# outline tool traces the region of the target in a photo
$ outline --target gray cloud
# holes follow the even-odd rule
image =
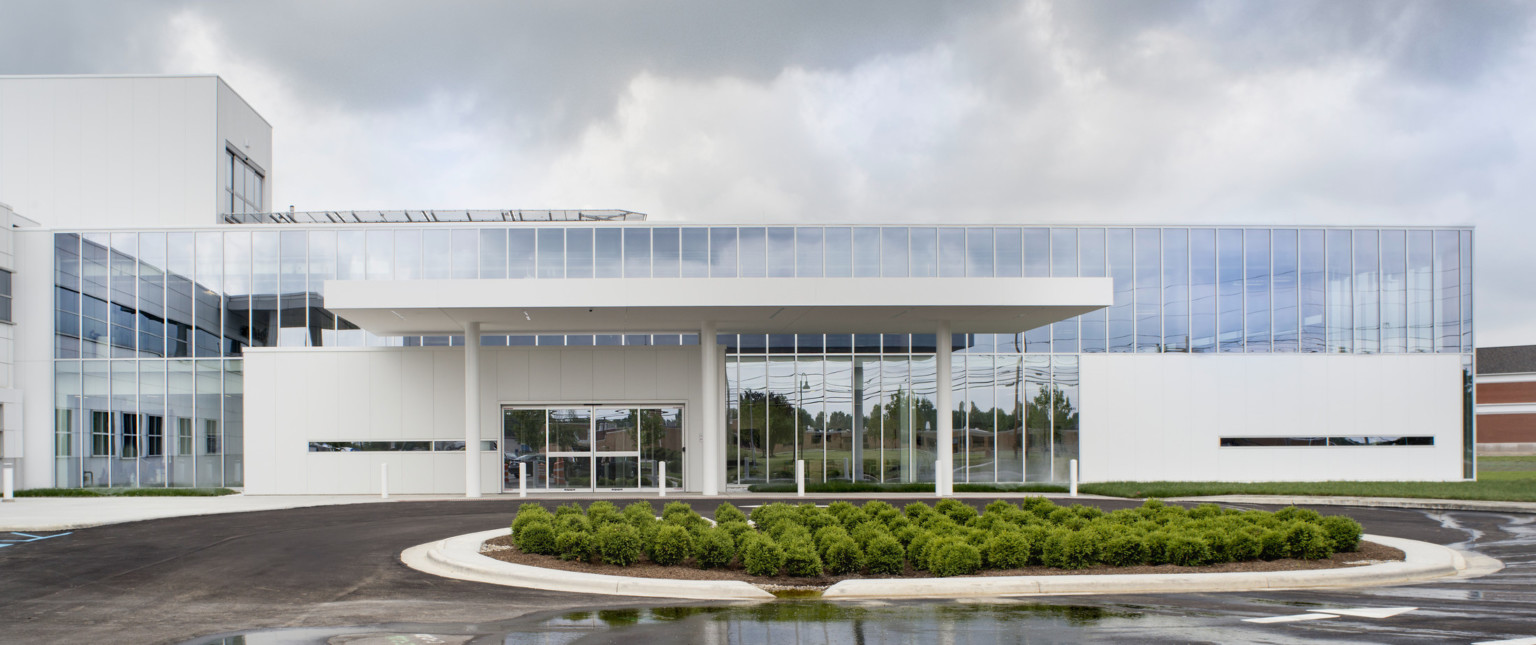
[[[218,71],[275,122],[280,201],[313,208],[429,206],[617,206],[690,220],[860,221],[1245,222],[1404,224],[1476,223],[1479,227],[1479,328],[1485,342],[1536,342],[1536,303],[1522,279],[1532,268],[1522,247],[1536,232],[1525,211],[1536,199],[1536,127],[1525,114],[1536,101],[1536,4],[1510,1],[1189,2],[1168,0],[932,2],[909,0],[754,2],[311,2],[217,3],[12,0],[0,5],[0,74]],[[213,59],[187,57],[184,17],[212,30]],[[213,61],[219,69],[183,70],[188,60]]]

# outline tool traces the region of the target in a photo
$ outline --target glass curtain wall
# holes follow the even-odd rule
[[[829,277],[1108,276],[1114,281],[1114,304],[1103,310],[1019,334],[959,336],[965,356],[950,379],[956,392],[957,480],[1058,479],[1056,437],[1075,436],[1075,429],[1030,417],[1039,391],[1075,405],[1073,388],[1059,384],[1052,358],[1104,352],[1470,353],[1472,347],[1471,230],[1458,229],[983,227],[709,227],[511,224],[502,226],[241,226],[199,231],[59,233],[55,235],[56,459],[59,485],[237,485],[240,481],[241,352],[247,346],[459,345],[461,337],[376,338],[325,309],[324,283],[331,279],[523,279],[687,277]],[[934,431],[932,348],[914,336],[734,337],[729,417],[731,481],[752,482],[791,477],[794,458],[807,458],[814,479],[931,480]],[[485,336],[484,345],[693,344],[698,339],[677,329],[652,334]]]

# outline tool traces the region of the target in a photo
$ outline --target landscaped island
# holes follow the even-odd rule
[[[1275,512],[1226,510],[1208,503],[1188,510],[1151,499],[1138,508],[1109,512],[1078,505],[1063,508],[1042,497],[1029,497],[1019,505],[1000,500],[987,504],[982,512],[956,500],[943,500],[932,506],[917,501],[900,508],[878,500],[860,506],[839,501],[824,507],[774,503],[755,508],[749,517],[727,502],[717,507],[713,524],[681,502],[667,503],[659,519],[649,502],[635,502],[621,509],[609,501],[594,502],[586,509],[571,503],[551,512],[536,503],[523,504],[512,524],[510,541],[520,553],[628,568],[642,562],[680,569],[743,569],[749,576],[807,578],[848,575],[941,577],[1038,567],[1075,570],[1089,567],[1159,565],[1195,566],[1280,559],[1318,560],[1359,548],[1362,528],[1355,520],[1292,507]]]

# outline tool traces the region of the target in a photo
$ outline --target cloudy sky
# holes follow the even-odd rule
[[[800,222],[1261,223],[1477,226],[1478,345],[1536,343],[1536,261],[1536,117],[1536,2],[1167,2],[681,1],[543,2],[95,2],[7,0],[0,7],[0,73],[219,73],[275,126],[274,205],[305,210],[368,208],[626,208],[659,220]]]

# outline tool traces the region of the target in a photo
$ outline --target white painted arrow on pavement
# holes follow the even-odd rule
[[[1399,607],[1383,608],[1363,607],[1358,608],[1328,609],[1310,610],[1317,613],[1381,619],[1386,618],[1416,610],[1416,607]]]
[[[1349,616],[1382,619],[1416,610],[1416,607],[1402,607],[1384,608],[1363,607],[1359,608],[1350,608],[1319,610],[1312,610],[1304,614],[1243,619],[1246,622],[1258,623],[1262,624],[1296,622],[1336,618],[1340,616]]]

